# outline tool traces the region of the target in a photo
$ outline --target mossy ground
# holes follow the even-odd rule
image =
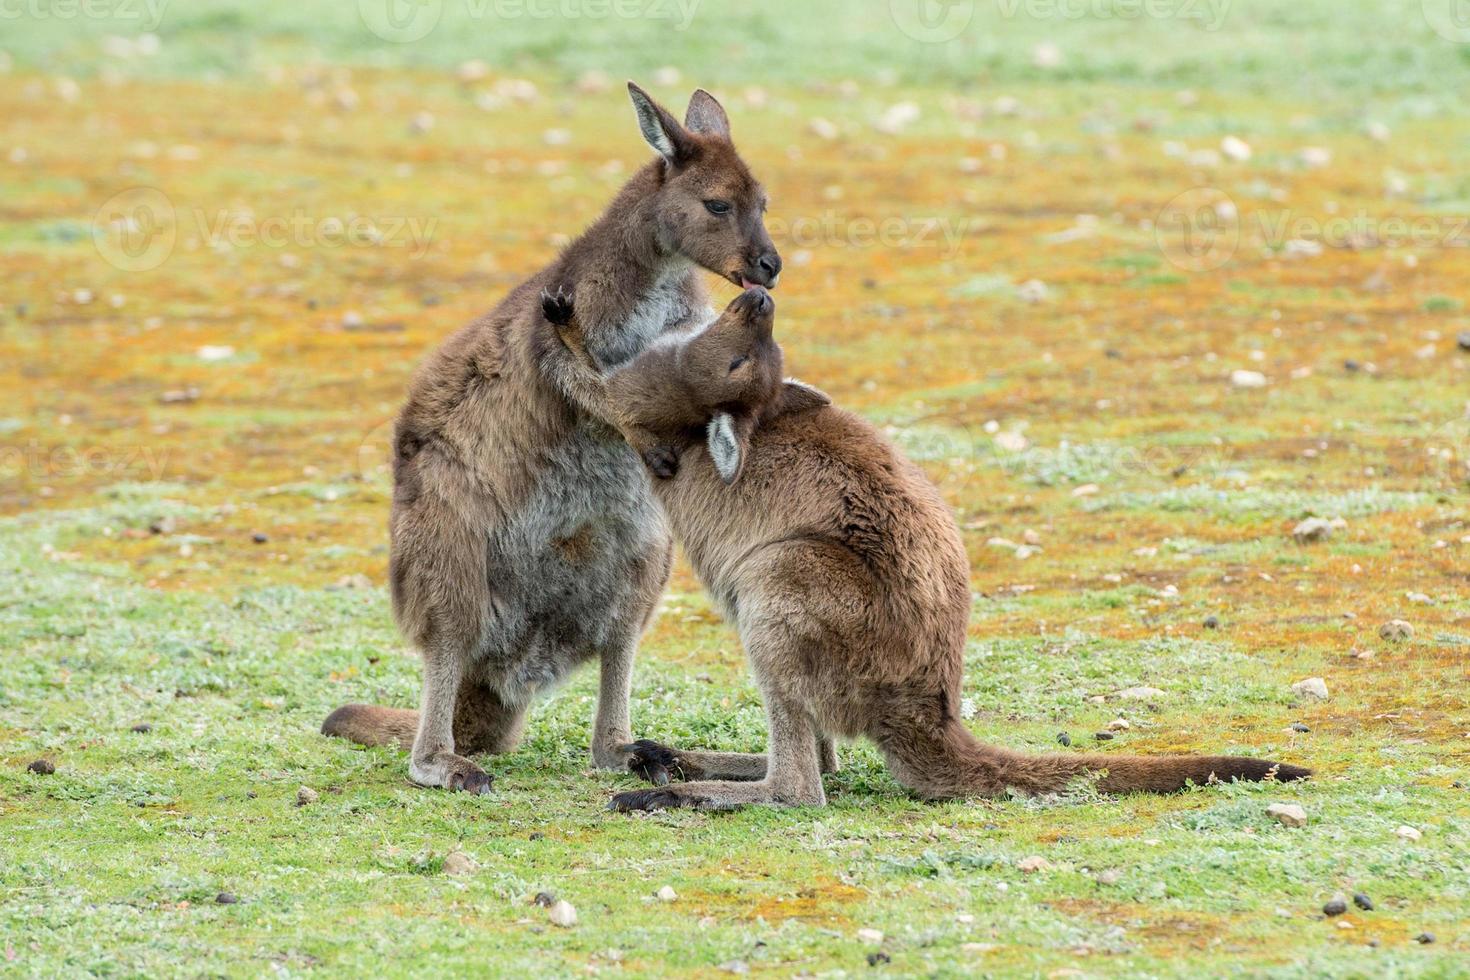
[[[712,975],[737,960],[757,974],[1455,976],[1470,951],[1467,527],[1467,250],[1466,50],[1433,33],[1416,4],[1312,3],[1237,3],[1216,32],[1176,19],[1046,21],[986,12],[952,45],[918,45],[880,13],[700,11],[685,32],[641,21],[445,23],[419,43],[379,44],[352,15],[272,2],[165,12],[158,55],[125,57],[130,25],[24,17],[2,41],[15,63],[0,79],[0,509],[0,971],[19,974]],[[846,748],[826,809],[618,817],[602,807],[632,777],[590,771],[586,748],[595,678],[583,673],[536,709],[521,749],[491,761],[495,795],[471,799],[409,786],[403,756],[322,739],[315,727],[341,701],[414,704],[418,666],[395,636],[386,599],[386,431],[415,362],[583,227],[645,154],[619,86],[577,85],[586,68],[649,79],[665,64],[684,76],[652,87],[673,103],[695,84],[715,84],[772,199],[772,226],[787,262],[777,322],[793,371],[883,424],[940,484],[964,527],[977,592],[965,678],[977,734],[1040,752],[1066,730],[1083,751],[1241,751],[1313,765],[1310,784],[1210,787],[1173,797],[925,804],[909,799],[866,745]],[[679,744],[759,750],[764,720],[737,643],[681,565],[636,668],[634,731]],[[106,201],[137,186],[176,237],[166,260],[141,272],[95,224]],[[580,924],[557,930],[529,899],[547,889],[573,902]],[[1329,542],[1295,544],[1290,528],[1307,515],[1346,519]],[[1369,892],[1378,908],[1324,921],[1321,904],[1335,892]],[[1264,816],[1272,801],[1302,803],[1310,824],[1287,830]],[[1032,530],[1042,550],[1025,561],[987,542]],[[1290,683],[1321,675],[1331,700],[1299,704]],[[872,125],[903,101],[921,113],[895,134]],[[487,78],[459,82],[452,67],[475,54],[492,62]],[[1210,157],[1227,134],[1249,140],[1251,160]],[[1396,617],[1414,625],[1411,642],[1382,642],[1377,626]],[[1093,701],[1137,684],[1166,692],[1147,701]],[[1212,217],[1168,203],[1201,186]],[[1062,66],[1035,68],[1034,44],[1057,43]],[[442,872],[456,849],[479,865],[466,877]],[[1104,745],[1091,736],[1121,714],[1132,726]],[[365,216],[382,239],[339,240]],[[1262,372],[1265,388],[1231,386],[1234,370]],[[1389,218],[1424,219],[1423,231],[1396,235]],[[1015,864],[1035,854],[1053,868],[1027,876]]]

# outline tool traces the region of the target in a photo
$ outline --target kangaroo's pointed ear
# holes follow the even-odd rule
[[[780,396],[778,415],[804,411],[826,406],[831,404],[830,397],[818,389],[793,378],[788,378],[784,383]]]
[[[636,112],[640,130],[649,145],[671,164],[681,164],[687,162],[693,151],[693,144],[687,132],[674,116],[656,102],[639,86],[629,80],[628,85],[629,95]]]
[[[754,428],[754,420],[746,415],[738,419],[725,412],[718,412],[711,419],[707,428],[707,448],[712,462],[724,483],[728,485],[734,484],[742,472],[749,447],[750,435]]]
[[[684,124],[688,131],[730,138],[730,125],[726,112],[720,104],[710,93],[703,89],[697,89],[691,97],[686,113]]]

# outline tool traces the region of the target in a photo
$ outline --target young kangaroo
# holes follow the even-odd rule
[[[763,224],[766,196],[732,144],[727,114],[708,92],[694,92],[683,125],[631,82],[628,87],[642,134],[658,155],[633,175],[604,214],[550,267],[518,286],[496,308],[449,339],[419,370],[395,428],[390,578],[395,615],[403,635],[422,652],[424,681],[420,711],[349,703],[326,718],[321,731],[367,744],[412,745],[408,775],[417,784],[484,793],[491,778],[465,756],[513,748],[532,698],[590,659],[601,662],[601,680],[591,745],[596,765],[621,768],[626,760],[631,660],[670,571],[671,537],[640,460],[604,419],[585,410],[539,366],[547,332],[538,297],[548,283],[572,280],[584,286],[579,312],[587,356],[604,369],[624,364],[668,331],[692,328],[714,318],[695,267],[713,270],[736,284],[776,285],[782,265]]]
[[[659,458],[676,475],[656,482],[656,492],[694,568],[741,638],[767,709],[770,756],[682,751],[643,740],[630,746],[630,767],[662,788],[616,794],[611,805],[620,811],[686,806],[725,808],[747,804],[824,804],[820,772],[835,765],[827,739],[865,736],[876,742],[899,782],[930,799],[1059,791],[1080,774],[1099,773],[1101,790],[1167,792],[1215,780],[1304,779],[1309,769],[1259,759],[1221,756],[1030,755],[979,743],[959,720],[962,661],[971,596],[966,555],[954,520],[933,485],[866,422],[833,406],[821,392],[793,382],[730,387],[742,355],[770,361],[751,376],[779,378],[783,354],[769,335],[774,306],[763,290],[749,290],[704,332],[667,343],[603,377],[576,356],[579,328],[572,303],[554,293],[544,298],[544,311],[567,343],[546,353],[545,366],[588,404],[612,402],[602,413],[642,440],[671,450]],[[709,417],[704,437],[686,421],[698,414]],[[697,781],[667,785],[670,773]],[[689,355],[695,350],[722,351],[721,357]]]

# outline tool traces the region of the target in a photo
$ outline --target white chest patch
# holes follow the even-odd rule
[[[666,333],[671,325],[687,322],[696,312],[690,305],[683,285],[692,265],[688,260],[679,258],[670,261],[659,273],[653,285],[633,309],[624,323],[614,331],[610,331],[612,338],[604,347],[593,352],[605,368],[615,368],[635,358]],[[712,311],[701,311],[700,329],[714,318]]]

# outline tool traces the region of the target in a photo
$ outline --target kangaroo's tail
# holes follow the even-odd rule
[[[322,724],[321,731],[323,735],[343,737],[363,745],[374,746],[395,744],[404,749],[412,748],[418,722],[418,711],[365,704],[353,703],[344,705],[333,711]]]
[[[958,720],[948,716],[928,725],[886,723],[874,736],[897,779],[923,797],[937,799],[973,796],[997,797],[1011,790],[1032,794],[1062,791],[1074,777],[1101,772],[1098,788],[1109,793],[1149,792],[1166,793],[1182,790],[1188,782],[1200,785],[1215,781],[1274,779],[1287,782],[1311,776],[1308,768],[1247,757],[1173,755],[1151,756],[1055,754],[1030,755],[980,743]]]

